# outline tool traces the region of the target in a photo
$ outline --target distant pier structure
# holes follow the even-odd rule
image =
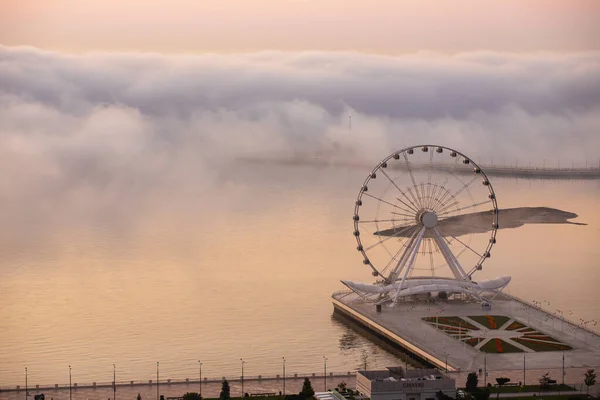
[[[486,173],[491,176],[515,176],[526,177],[567,178],[594,179],[600,179],[600,162],[598,167],[560,167],[558,163],[556,168],[544,167],[546,166],[538,167],[512,165],[508,166],[492,165],[481,165],[481,167],[485,169]]]
[[[498,164],[493,162],[487,163],[483,162],[477,164],[490,176],[499,176],[533,178],[566,179],[600,179],[600,163],[586,163],[581,167],[572,162],[570,167],[563,165],[557,160],[553,164],[544,162],[534,166],[530,163],[523,165],[516,162],[512,164]],[[340,155],[340,153],[323,150],[315,153],[299,151],[283,155],[279,154],[275,155],[271,154],[247,156],[241,157],[241,161],[260,164],[265,163],[296,165],[302,165],[306,164],[315,165],[354,167],[362,168],[371,166],[371,162],[365,160],[362,155]],[[434,166],[439,169],[450,169],[452,165],[445,163],[439,163]],[[391,169],[403,168],[403,165],[393,165]],[[422,165],[414,164],[414,168],[422,168]],[[351,130],[351,117],[349,123],[348,129]]]

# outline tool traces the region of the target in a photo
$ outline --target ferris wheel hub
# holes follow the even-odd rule
[[[437,225],[438,219],[438,217],[436,213],[431,211],[426,211],[421,215],[420,220],[420,221],[424,227],[429,229],[433,228]]]

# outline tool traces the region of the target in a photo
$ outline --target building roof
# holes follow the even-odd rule
[[[388,367],[384,370],[358,371],[363,376],[372,381],[379,381],[388,380],[392,381],[401,380],[405,381],[420,380],[425,380],[448,379],[442,372],[437,369],[417,369],[407,370],[402,367]]]
[[[327,392],[316,392],[313,397],[317,399],[318,400],[345,400],[345,398],[340,394],[336,391],[329,391]]]

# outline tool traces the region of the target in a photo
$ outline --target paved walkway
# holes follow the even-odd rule
[[[128,386],[117,386],[116,400],[135,400],[139,392],[143,400],[157,400],[157,392],[156,385]],[[72,390],[72,400],[113,400],[113,390],[111,386],[101,388],[78,388]],[[283,390],[283,380],[274,380],[251,381],[245,380],[244,385],[244,392],[253,393],[278,393]],[[199,392],[199,383],[173,383],[169,385],[161,384],[158,392],[166,397],[177,397],[189,392]],[[33,394],[44,393],[46,400],[69,400],[69,390],[62,388],[40,391],[30,390],[29,400],[33,400]],[[209,382],[202,385],[202,397],[217,398],[221,389],[221,382]],[[344,376],[342,377],[327,377],[327,388],[335,388],[340,381],[346,382],[349,388],[355,388],[355,376]],[[286,378],[286,394],[300,392],[304,378]],[[18,391],[0,392],[0,400],[25,400],[25,390]],[[324,382],[322,378],[310,378],[314,391],[324,391]],[[236,396],[241,395],[241,385],[239,381],[230,381],[231,395]]]

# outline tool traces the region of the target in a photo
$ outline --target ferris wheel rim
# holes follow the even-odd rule
[[[486,173],[474,160],[463,153],[447,146],[432,144],[422,144],[405,147],[392,153],[377,163],[365,179],[356,199],[354,210],[354,234],[357,244],[357,250],[363,255],[363,263],[371,268],[374,276],[380,276],[389,284],[389,277],[384,274],[373,264],[364,247],[360,235],[360,209],[364,195],[374,197],[367,194],[369,182],[377,177],[377,172],[381,171],[395,188],[404,194],[394,181],[384,171],[388,166],[388,162],[393,159],[398,160],[404,155],[405,164],[413,184],[415,193],[419,194],[407,155],[412,155],[418,148],[424,152],[430,151],[429,177],[431,174],[433,152],[442,153],[449,150],[451,156],[457,158],[450,171],[444,171],[450,175],[454,175],[453,169],[461,158],[464,164],[474,165],[473,172],[475,177],[465,186],[461,190],[469,186],[480,176],[489,193],[489,200],[492,206],[492,225],[490,229],[490,238],[483,253],[479,254],[467,245],[461,242],[465,247],[460,254],[468,249],[480,256],[475,265],[466,272],[469,279],[477,270],[481,270],[484,262],[491,254],[491,250],[496,242],[499,216],[497,197],[493,187]],[[412,195],[412,200],[405,196],[408,201],[404,202],[398,198],[406,207],[417,214],[424,209],[416,198]],[[485,203],[480,203],[462,207],[454,211],[467,209]],[[440,234],[434,223],[429,228]],[[394,261],[402,247],[390,261]],[[435,213],[435,219],[439,218],[439,214]],[[447,183],[449,175],[441,188]],[[395,233],[386,240],[395,237]],[[431,214],[427,218],[434,218]],[[417,232],[413,232],[413,238]],[[426,224],[421,220],[422,225]],[[388,268],[389,264],[384,270]]]

